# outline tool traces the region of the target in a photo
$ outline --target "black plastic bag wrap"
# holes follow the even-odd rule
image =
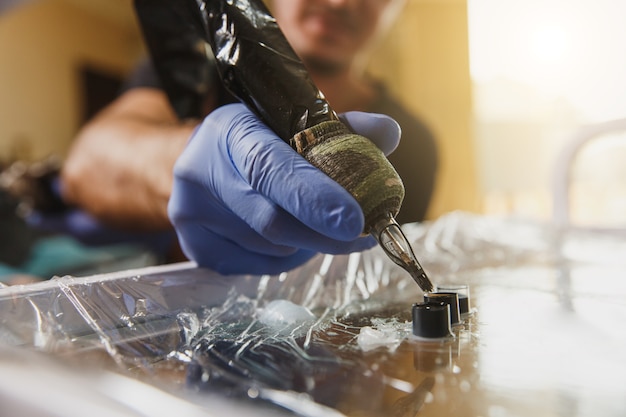
[[[287,143],[297,133],[321,122],[337,119],[323,95],[310,79],[306,69],[285,38],[274,19],[261,1],[239,0],[135,0],[135,6],[150,53],[172,104],[180,117],[197,117],[202,94],[207,92],[208,76],[215,64],[226,88],[258,115]]]
[[[181,119],[202,117],[202,103],[211,86],[215,69],[214,59],[206,42],[202,22],[199,18],[198,7],[195,1],[149,0],[135,0],[135,6],[141,29],[153,63],[165,91],[176,113]]]

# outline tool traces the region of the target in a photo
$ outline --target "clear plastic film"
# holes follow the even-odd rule
[[[554,295],[555,304],[565,309],[589,307],[587,303],[610,300],[612,324],[626,318],[625,284],[608,279],[625,265],[622,256],[626,242],[616,237],[561,233],[545,225],[521,221],[487,218],[460,212],[449,214],[432,223],[403,225],[404,231],[435,285],[468,285],[473,297],[474,314],[466,318],[450,341],[420,342],[411,337],[411,304],[421,301],[422,293],[409,275],[385,256],[380,248],[344,256],[319,255],[304,266],[277,276],[222,276],[187,263],[83,278],[63,277],[36,285],[0,288],[0,342],[7,345],[32,348],[81,363],[97,357],[104,366],[176,393],[188,402],[203,405],[207,398],[232,398],[270,410],[307,415],[415,415],[419,409],[426,415],[461,400],[471,404],[474,414],[487,413],[490,398],[508,398],[520,388],[498,373],[503,364],[492,364],[502,353],[526,355],[530,340],[515,340],[523,328],[513,329],[514,323],[529,315],[509,290],[516,289],[529,298],[522,299],[542,311],[541,321],[550,320],[550,310],[541,310],[547,295]],[[507,323],[497,335],[491,332],[495,324],[481,328],[481,322],[492,320],[491,316],[506,316]],[[559,339],[541,346],[545,355],[564,349]],[[586,329],[571,318],[560,337]],[[564,388],[537,375],[538,389]],[[617,336],[601,345],[626,348],[626,340]],[[501,301],[514,311],[491,311],[495,301]],[[596,271],[593,283],[580,278],[588,271]],[[505,353],[496,349],[509,340],[514,340]],[[599,360],[609,361],[617,355],[604,352]],[[596,381],[592,387],[580,388],[605,389],[607,384]],[[500,391],[489,392],[489,383],[495,381]],[[614,403],[605,401],[604,410],[613,410]],[[540,362],[541,355],[533,354],[533,362]],[[577,385],[573,377],[566,387]]]

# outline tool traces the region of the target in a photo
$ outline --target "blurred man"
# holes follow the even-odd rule
[[[200,264],[225,273],[273,273],[292,268],[304,262],[317,252],[344,253],[367,248],[374,244],[373,239],[359,237],[363,225],[360,210],[350,195],[326,177],[309,174],[307,163],[302,165],[298,154],[275,156],[273,145],[262,151],[236,146],[250,136],[263,137],[276,136],[240,105],[225,105],[234,101],[217,80],[206,101],[204,120],[178,120],[151,64],[147,62],[134,73],[124,93],[82,129],[66,162],[63,172],[63,196],[68,203],[78,205],[107,225],[138,230],[165,230],[172,227],[168,212],[173,187],[177,187],[176,204],[187,210],[179,224],[185,223],[185,231],[173,221],[188,255]],[[399,7],[402,0],[273,0],[271,9],[285,35],[336,112],[362,111],[389,115],[401,125],[403,140],[390,159],[405,183],[406,197],[398,220],[403,223],[423,220],[433,189],[436,167],[436,149],[433,137],[421,121],[407,112],[380,84],[357,71],[358,60],[378,34],[389,14]],[[293,179],[303,174],[302,181],[289,182],[282,176],[248,169],[250,164],[268,156],[278,158],[294,158]],[[349,124],[358,132],[366,136],[371,125],[380,125],[378,142],[398,140],[396,131],[384,128],[390,122],[373,114],[365,124],[362,115]],[[243,176],[250,184],[237,185]]]

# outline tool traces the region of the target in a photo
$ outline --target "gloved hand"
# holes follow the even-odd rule
[[[220,108],[211,113],[196,130],[175,165],[173,188],[168,207],[169,216],[176,230],[184,253],[201,266],[208,267],[224,274],[250,273],[255,274],[276,274],[293,268],[305,262],[318,252],[337,254],[365,250],[376,244],[372,237],[360,237],[364,224],[362,211],[355,199],[339,185],[308,162],[283,141],[242,104],[232,104]],[[392,151],[399,141],[400,129],[396,122],[386,116],[353,112],[344,114],[344,120],[356,132],[370,138],[385,151]]]

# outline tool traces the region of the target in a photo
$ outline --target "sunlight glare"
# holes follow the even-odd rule
[[[568,38],[566,32],[562,28],[555,26],[538,27],[531,35],[530,44],[531,50],[536,59],[544,63],[549,63],[553,64],[558,62],[564,58],[568,48]]]

